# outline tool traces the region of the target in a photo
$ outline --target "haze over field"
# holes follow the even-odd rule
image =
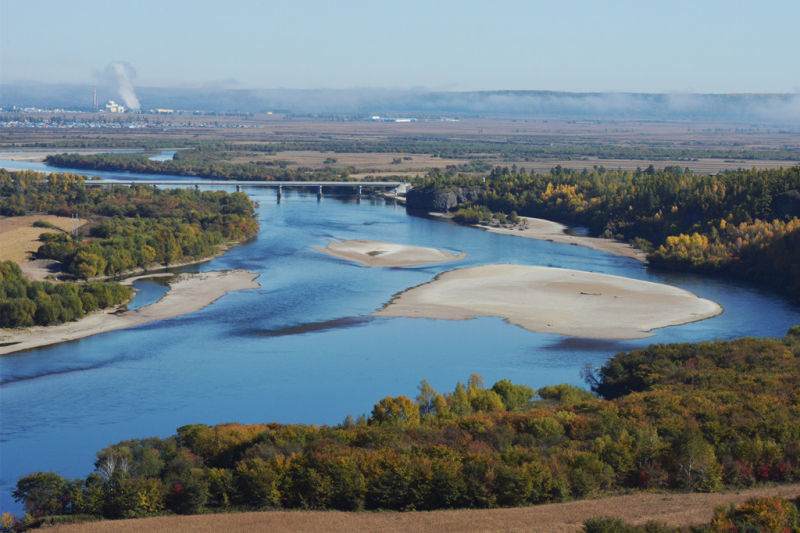
[[[750,5],[715,1],[660,4],[628,1],[610,5],[584,1],[545,4],[507,1],[490,6],[473,2],[405,3],[402,8],[359,2],[333,6],[314,0],[282,7],[242,1],[223,6],[210,2],[139,2],[136,10],[123,10],[98,0],[85,0],[76,7],[59,2],[2,2],[0,12],[0,106],[54,106],[89,109],[95,85],[101,103],[113,98],[130,109],[161,107],[215,111],[372,114],[381,113],[519,114],[539,116],[750,121],[789,124],[800,120],[800,67],[794,56],[800,41],[793,24],[800,19],[800,5],[792,1],[772,0]],[[27,39],[31,24],[47,38]]]

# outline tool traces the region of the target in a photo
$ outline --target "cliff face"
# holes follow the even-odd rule
[[[407,207],[412,210],[426,211],[447,212],[455,209],[458,204],[463,203],[470,203],[479,200],[482,196],[482,189],[475,187],[449,187],[433,191],[423,191],[416,189],[409,190],[406,196]]]

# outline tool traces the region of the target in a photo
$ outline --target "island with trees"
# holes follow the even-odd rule
[[[75,232],[52,231],[44,226],[36,258],[57,261],[63,279],[55,281],[30,281],[24,277],[18,265],[10,261],[0,262],[0,327],[9,328],[57,324],[78,319],[95,310],[116,306],[130,299],[132,290],[114,281],[132,273],[200,260],[215,255],[222,245],[251,238],[257,230],[253,204],[245,194],[187,189],[163,190],[145,186],[98,186],[87,183],[83,177],[70,174],[41,174],[34,172],[11,172],[0,168],[0,215],[7,217],[36,214],[76,215],[91,222]]]

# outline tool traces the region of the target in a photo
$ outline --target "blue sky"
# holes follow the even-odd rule
[[[406,0],[336,1],[298,0],[288,1],[114,0],[0,0],[0,81],[93,83],[109,62],[126,61],[136,69],[138,86],[181,86],[224,85],[245,88],[421,88],[439,90],[538,90],[664,92],[800,92],[800,0],[591,1],[587,0],[537,1]]]

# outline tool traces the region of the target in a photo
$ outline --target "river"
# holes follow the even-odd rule
[[[279,205],[272,189],[244,188],[258,204],[259,237],[208,262],[182,270],[199,271],[238,268],[257,272],[261,288],[227,295],[201,311],[176,318],[0,358],[0,509],[21,512],[10,494],[19,476],[38,470],[52,470],[69,477],[85,477],[92,469],[96,450],[125,439],[173,434],[177,427],[191,423],[262,422],[337,424],[348,414],[369,414],[373,404],[386,395],[415,396],[419,380],[426,379],[440,392],[451,391],[458,380],[465,382],[473,372],[483,376],[488,386],[502,378],[536,387],[563,382],[583,386],[580,374],[585,365],[601,366],[614,353],[656,343],[727,339],[742,336],[782,336],[792,325],[800,324],[800,309],[778,294],[733,281],[651,272],[638,262],[575,246],[494,234],[438,220],[408,215],[403,208],[380,201],[340,198],[286,191]],[[368,317],[399,291],[431,280],[437,274],[452,268],[492,263],[509,263],[566,267],[673,284],[720,303],[726,312],[709,320],[657,330],[654,337],[630,341],[601,341],[532,333],[493,317],[462,321]],[[469,254],[462,262],[419,267],[369,269],[313,251],[312,246],[324,247],[330,240],[357,238],[429,246]],[[143,280],[133,306],[158,298],[164,290]],[[46,165],[0,161],[0,166],[50,170]],[[98,172],[92,175],[119,178],[120,173]],[[144,180],[168,177],[136,175]]]

